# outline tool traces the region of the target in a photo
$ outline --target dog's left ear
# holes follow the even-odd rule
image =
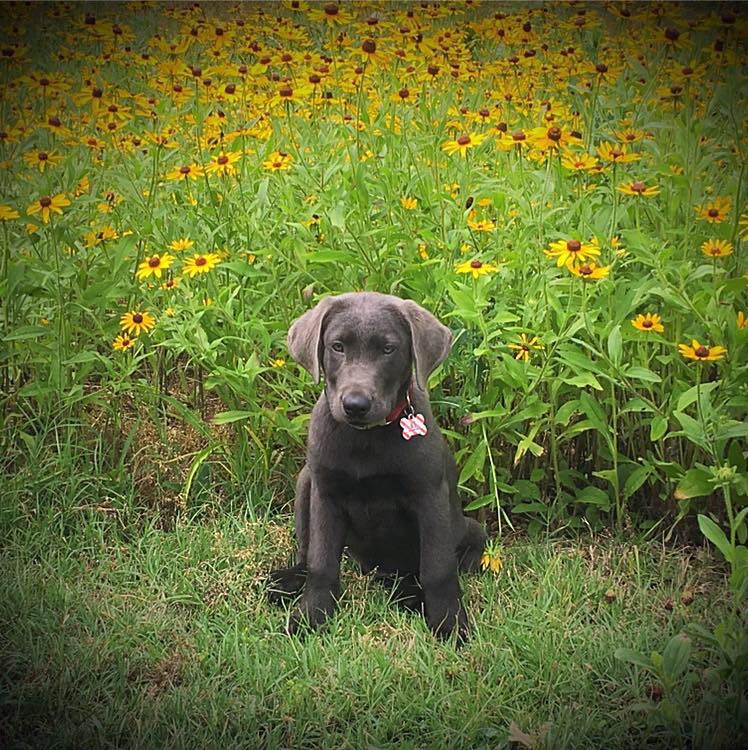
[[[300,365],[310,373],[315,383],[320,383],[320,347],[324,318],[331,308],[335,297],[325,297],[315,307],[305,313],[294,322],[289,330],[287,342],[290,354]]]
[[[425,390],[430,373],[448,356],[452,343],[452,334],[450,330],[436,319],[433,315],[411,300],[402,300],[402,311],[410,327],[413,353],[415,364],[416,382],[421,390]]]

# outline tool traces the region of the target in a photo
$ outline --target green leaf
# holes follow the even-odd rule
[[[467,480],[476,477],[482,476],[482,472],[486,457],[486,446],[485,442],[480,442],[468,459],[464,464],[459,477],[459,484],[463,484]]]
[[[655,416],[650,423],[650,440],[654,442],[662,438],[666,431],[668,426],[668,421],[666,417],[660,416]]]
[[[728,562],[732,563],[735,557],[735,549],[729,542],[723,530],[710,518],[702,514],[698,514],[698,521],[700,529],[706,538],[716,546]]]
[[[473,511],[491,504],[494,502],[495,498],[493,494],[488,494],[477,498],[471,502],[462,509],[465,511]]]
[[[250,411],[232,410],[218,413],[211,420],[214,425],[221,425],[231,423],[255,416],[255,413]]]
[[[685,410],[688,406],[696,402],[696,401],[700,392],[703,395],[707,394],[721,384],[721,381],[713,381],[694,386],[684,392],[679,398],[677,402],[676,411],[681,412]]]
[[[648,465],[637,467],[628,477],[624,485],[623,491],[626,498],[630,497],[641,487],[652,472],[652,467]]]
[[[714,492],[714,486],[709,473],[701,469],[693,468],[688,470],[678,484],[674,492],[674,499],[681,500],[710,495]]]
[[[629,648],[617,648],[614,653],[614,657],[622,661],[628,662],[648,670],[652,672],[652,664],[644,655]]]
[[[564,383],[577,387],[591,387],[601,392],[603,389],[596,377],[590,372],[585,372],[570,378],[564,378],[562,379]]]
[[[594,505],[606,510],[610,508],[610,497],[606,492],[599,488],[592,486],[587,486],[576,494],[576,501],[582,503],[590,505]]]
[[[608,444],[612,451],[612,443],[610,429],[607,418],[598,401],[592,398],[588,393],[583,391],[580,395],[580,405],[586,414],[595,429],[601,434]]]
[[[608,337],[607,343],[608,353],[612,361],[617,365],[620,363],[622,355],[622,342],[621,327],[618,323],[611,331]]]
[[[668,677],[673,680],[680,676],[687,668],[692,648],[691,640],[686,635],[681,633],[671,638],[665,648],[663,655],[663,668]]]
[[[624,375],[632,379],[655,383],[659,383],[662,379],[658,374],[647,368],[638,366],[631,366],[624,371]]]

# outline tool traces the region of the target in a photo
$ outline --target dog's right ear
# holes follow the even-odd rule
[[[294,322],[289,330],[287,342],[290,354],[300,365],[310,373],[315,383],[320,383],[320,354],[322,334],[324,320],[334,301],[335,297],[325,297],[315,307],[305,313]]]

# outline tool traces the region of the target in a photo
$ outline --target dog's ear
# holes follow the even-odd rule
[[[416,383],[421,390],[425,390],[429,374],[448,356],[452,343],[452,334],[450,330],[436,319],[433,315],[411,300],[403,300],[402,305],[402,310],[410,327],[413,355],[415,362]]]
[[[322,332],[324,320],[334,301],[335,297],[325,297],[315,307],[305,313],[294,322],[289,330],[287,342],[290,354],[300,365],[310,373],[315,383],[320,383],[320,353]]]

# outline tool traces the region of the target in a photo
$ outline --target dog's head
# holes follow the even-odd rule
[[[432,315],[414,302],[379,293],[361,292],[325,298],[294,322],[287,337],[290,354],[319,382],[321,371],[325,376],[328,403],[334,419],[359,428],[383,422],[403,396],[415,370],[415,384],[424,391],[428,376],[448,355],[452,341],[451,332]]]

